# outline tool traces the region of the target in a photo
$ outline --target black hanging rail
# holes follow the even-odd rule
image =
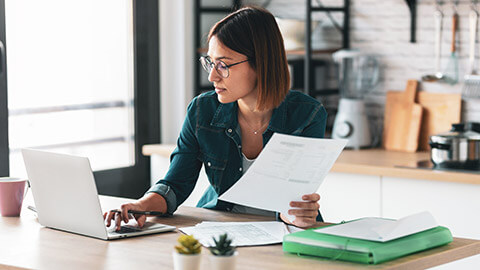
[[[411,43],[415,43],[416,41],[416,7],[417,1],[415,0],[405,0],[407,4],[410,11],[411,22],[410,23],[410,41]]]
[[[344,12],[345,8],[343,7],[311,7],[311,11],[330,12]]]

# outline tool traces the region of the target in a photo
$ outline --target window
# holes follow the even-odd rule
[[[2,38],[6,48],[6,90],[1,94],[8,96],[8,118],[2,117],[1,124],[8,123],[8,133],[0,129],[1,136],[8,136],[8,150],[9,176],[26,176],[20,149],[27,147],[90,157],[89,158],[96,175],[97,187],[102,194],[138,197],[148,188],[149,169],[147,159],[140,154],[142,144],[159,142],[158,39],[158,1],[106,0],[77,0],[73,1],[51,0],[6,0],[4,4],[4,26],[6,35]],[[5,113],[5,103],[1,102],[0,109]],[[4,148],[0,148],[5,159]]]

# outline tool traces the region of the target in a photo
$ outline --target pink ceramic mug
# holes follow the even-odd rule
[[[25,179],[8,177],[4,177],[0,179],[0,212],[2,216],[8,217],[15,216],[19,216],[21,211],[22,204],[25,193],[25,183],[28,181]]]

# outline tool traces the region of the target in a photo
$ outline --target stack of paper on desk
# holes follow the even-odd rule
[[[369,218],[361,219],[317,229],[312,229],[284,236],[283,247],[284,251],[299,254],[311,255],[334,259],[358,262],[362,263],[375,264],[401,257],[409,254],[450,243],[453,239],[449,229],[437,225],[432,216],[425,212],[401,219],[397,221],[377,218]]]
[[[281,243],[284,235],[288,234],[289,232],[285,224],[281,222],[272,221],[270,222],[203,222],[191,227],[178,228],[181,231],[198,239],[201,244],[207,247],[212,246],[214,243],[212,237],[218,238],[221,234],[226,233],[233,239],[232,245],[237,246],[245,246],[264,245]]]

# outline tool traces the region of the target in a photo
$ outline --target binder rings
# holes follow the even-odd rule
[[[453,241],[452,235],[448,228],[440,226],[434,228],[385,242],[381,242],[357,239],[315,232],[316,229],[310,229],[290,234],[284,236],[283,243],[283,251],[293,253],[300,255],[312,255],[337,260],[342,260],[368,264],[376,264],[391,260],[413,253],[439,246],[447,244]]]

